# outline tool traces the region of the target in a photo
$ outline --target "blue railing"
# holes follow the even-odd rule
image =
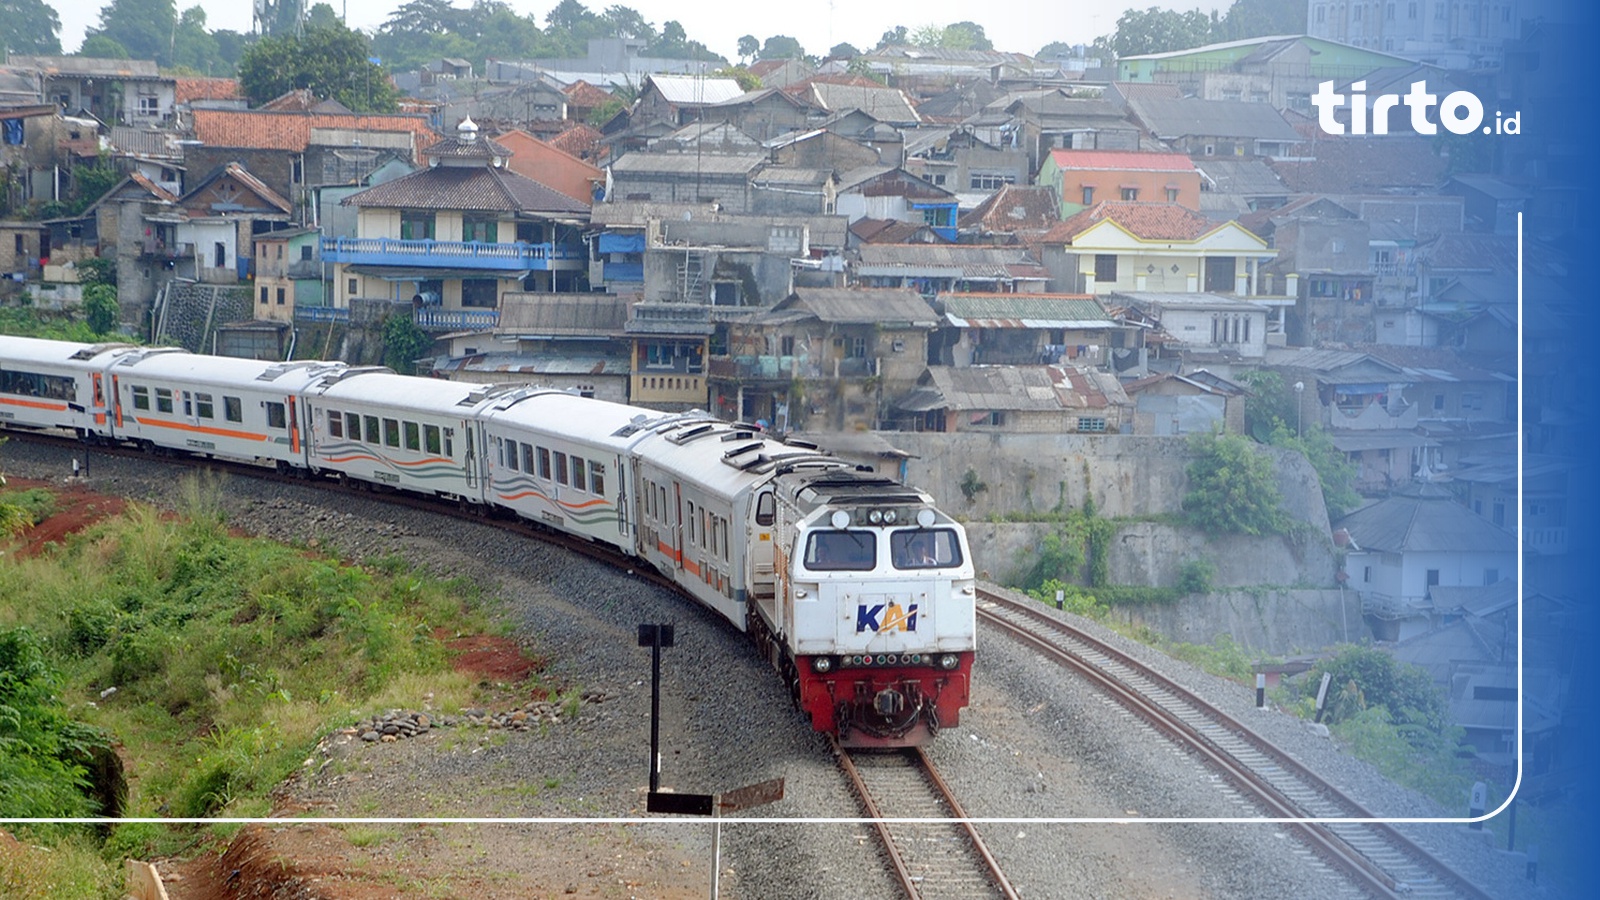
[[[445,309],[424,307],[416,310],[414,314],[414,322],[420,328],[427,330],[493,329],[498,323],[499,310],[489,309]]]
[[[586,258],[584,249],[549,244],[464,242],[378,238],[322,238],[323,261],[348,264],[426,266],[506,271],[528,269],[549,270],[554,262],[581,262]]]

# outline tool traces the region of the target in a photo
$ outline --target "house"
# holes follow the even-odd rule
[[[1462,197],[1467,218],[1468,230],[1510,236],[1516,235],[1519,217],[1531,198],[1530,192],[1507,181],[1488,175],[1469,173],[1456,173],[1449,178],[1440,189],[1442,193]]]
[[[980,139],[967,127],[946,125],[905,130],[904,151],[906,171],[935,185],[962,194],[970,193],[986,195],[1006,185],[1028,185],[1032,174],[1026,153],[1021,148],[993,146]]]
[[[1209,434],[1219,430],[1239,434],[1245,432],[1245,399],[1250,393],[1245,387],[1202,369],[1184,375],[1173,373],[1155,373],[1122,385],[1134,404],[1131,433],[1163,435]]]
[[[1291,192],[1263,160],[1209,157],[1194,162],[1200,177],[1199,209],[1211,215],[1228,218],[1234,218],[1254,210],[1281,207],[1291,200]]]
[[[711,357],[712,410],[725,417],[750,421],[765,420],[781,431],[803,426],[823,430],[847,431],[875,429],[885,410],[885,400],[909,389],[925,366],[927,336],[938,320],[933,311],[917,293],[905,289],[801,288],[768,310],[725,319],[727,354]]]
[[[1521,533],[1526,582],[1571,594],[1583,589],[1574,567],[1564,564],[1574,547],[1573,526],[1579,513],[1573,501],[1576,481],[1581,475],[1579,464],[1570,459],[1542,454],[1524,454],[1520,466],[1514,453],[1463,458],[1448,471],[1454,484],[1464,489],[1463,500],[1470,510],[1501,529]]]
[[[567,118],[577,122],[587,122],[595,110],[611,102],[613,98],[611,93],[580,78],[567,85],[563,90],[567,106]]]
[[[1343,82],[1360,77],[1378,68],[1410,65],[1409,59],[1326,39],[1330,36],[1274,35],[1216,43],[1182,50],[1120,57],[1117,62],[1117,82],[1172,85],[1185,95],[1209,100],[1244,101],[1307,113],[1312,111],[1310,99],[1320,81],[1333,80]],[[1391,18],[1385,28],[1391,30],[1394,23]]]
[[[186,218],[175,229],[176,242],[194,247],[195,277],[203,283],[235,284],[249,277],[254,235],[287,226],[292,214],[290,203],[238,163],[228,163],[199,178],[178,202]]]
[[[1304,138],[1269,104],[1224,100],[1211,100],[1189,97],[1174,100],[1150,97],[1135,97],[1128,101],[1128,112],[1152,138],[1164,142],[1174,150],[1197,158],[1213,156],[1266,157],[1293,156]]]
[[[967,120],[977,136],[993,146],[1019,147],[1027,153],[1029,172],[1039,172],[1050,149],[1140,150],[1140,131],[1123,110],[1107,100],[1076,98],[1059,89],[1009,95],[993,104],[984,113]]]
[[[1123,432],[1131,411],[1127,396],[1114,375],[1092,369],[1067,366],[984,366],[962,367],[929,366],[914,389],[893,402],[893,423],[898,430],[948,432],[1031,433],[1069,433],[1098,434]]]
[[[827,169],[843,172],[880,164],[880,155],[877,150],[828,129],[815,128],[781,135],[764,142],[763,147],[774,164],[804,168]]]
[[[1255,344],[1267,339],[1281,345],[1285,310],[1293,305],[1293,298],[1276,292],[1259,270],[1278,255],[1267,243],[1234,220],[1218,223],[1179,204],[1103,201],[1066,219],[1037,241],[1038,252],[1060,287],[1092,294],[1120,292],[1182,293],[1204,291],[1214,294],[1229,294],[1274,313],[1270,326],[1271,338],[1259,332],[1242,343]]]
[[[957,221],[961,238],[983,243],[1034,243],[1060,222],[1058,196],[1050,187],[1005,184],[971,210],[962,213]]]
[[[628,402],[629,365],[623,325],[627,315],[628,298],[588,293],[550,294],[512,291],[502,295],[498,318],[488,329],[472,328],[442,337],[446,353],[431,360],[431,372],[435,377],[485,384],[516,382],[538,384],[618,403]]]
[[[1264,303],[1245,298],[1202,292],[1162,292],[1116,291],[1109,295],[1110,303],[1133,307],[1145,314],[1162,333],[1162,356],[1176,357],[1191,365],[1209,364],[1213,370],[1226,373],[1234,363],[1263,360],[1271,337],[1269,319],[1274,310]]]
[[[98,125],[94,120],[64,116],[51,104],[25,103],[21,104],[0,104],[0,168],[9,174],[1,188],[0,208],[19,210],[32,201],[42,203],[59,197],[61,192],[60,178],[87,150],[90,156],[97,155],[100,148]]]
[[[1515,576],[1517,560],[1516,538],[1459,504],[1439,485],[1421,485],[1405,493],[1393,495],[1347,515],[1332,524],[1348,533],[1352,542],[1345,555],[1346,585],[1362,594],[1363,614],[1377,639],[1399,641],[1428,630],[1444,614],[1432,592],[1437,587],[1484,587]]]
[[[922,120],[914,105],[902,90],[877,84],[842,84],[814,79],[808,83],[802,97],[812,105],[831,115],[859,109],[879,122],[897,127],[916,127]]]
[[[255,236],[255,283],[257,294],[255,309],[255,319],[293,323],[297,307],[325,307],[323,266],[318,252],[320,248],[320,231],[309,227],[268,232]]]
[[[503,294],[525,290],[556,292],[574,290],[582,280],[586,261],[580,238],[588,216],[588,205],[505,168],[511,151],[490,139],[480,139],[472,120],[464,120],[455,136],[429,147],[430,167],[347,196],[341,203],[359,209],[356,238],[323,238],[322,259],[334,264],[334,306],[348,307],[353,297],[413,302],[423,327],[454,329],[494,323]]]
[[[765,157],[758,153],[740,154],[651,153],[630,152],[616,159],[609,167],[612,183],[611,198],[620,201],[642,201],[656,203],[690,203],[708,206],[715,203],[723,210],[734,213],[749,213],[752,208],[751,178],[765,163]]]
[[[1112,333],[1120,328],[1097,299],[1087,295],[947,292],[937,296],[934,307],[942,312],[942,326],[933,339],[928,359],[947,366],[994,365],[1035,365],[1068,362],[1078,365],[1100,366],[1105,364],[1112,345]]]
[[[852,264],[852,275],[859,284],[874,287],[909,287],[928,298],[950,291],[977,291],[1013,293],[1036,293],[1045,291],[1050,281],[1049,272],[1034,259],[1026,247],[955,244],[891,244],[869,243],[858,247],[859,260]]]
[[[835,211],[853,221],[862,218],[890,219],[927,225],[946,240],[955,240],[959,203],[951,191],[935,186],[897,166],[870,166],[839,174]]]
[[[676,128],[704,119],[708,107],[740,97],[745,93],[735,79],[719,77],[693,77],[682,75],[662,75],[652,74],[646,76],[640,85],[637,99],[631,111],[631,123],[636,124],[651,122],[665,122]]]
[[[176,79],[161,74],[153,60],[110,59],[73,56],[27,56],[11,54],[6,64],[16,69],[31,69],[39,74],[43,99],[69,112],[85,110],[105,123],[152,126],[173,120],[176,102]]]
[[[748,67],[751,74],[760,79],[764,88],[784,88],[810,77],[816,72],[804,59],[766,59],[755,61]]]
[[[510,150],[512,154],[506,165],[508,169],[554,189],[581,203],[596,203],[599,194],[603,194],[606,180],[604,171],[519,129],[515,129],[495,136],[495,141]]]
[[[728,123],[758,141],[764,142],[795,131],[803,131],[827,116],[827,112],[803,98],[769,85],[761,89],[741,94],[735,97],[710,104],[700,111],[699,121]]]
[[[1185,154],[1131,151],[1051,149],[1039,168],[1036,184],[1053,188],[1060,202],[1060,215],[1063,219],[1103,201],[1137,202],[1174,204],[1199,211],[1201,196],[1201,177],[1194,162]]]
[[[631,305],[624,330],[631,343],[631,375],[628,403],[671,412],[710,408],[707,358],[710,338],[715,332],[710,307],[683,303],[656,303],[636,302]]]
[[[1434,194],[1448,168],[1449,160],[1436,152],[1431,138],[1401,132],[1380,137],[1335,137],[1321,133],[1314,123],[1304,127],[1302,135],[1316,137],[1299,145],[1292,158],[1266,160],[1268,165],[1291,192],[1342,195],[1356,194],[1369,195],[1412,193]],[[1459,200],[1451,198],[1446,203],[1459,204]],[[1357,210],[1367,219],[1366,210]]]

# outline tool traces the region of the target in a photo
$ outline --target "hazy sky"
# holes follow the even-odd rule
[[[665,20],[681,21],[690,39],[702,41],[713,51],[734,60],[738,38],[748,33],[762,40],[778,33],[796,38],[809,53],[819,55],[843,41],[868,50],[883,32],[899,24],[911,29],[930,24],[945,25],[966,19],[980,24],[997,49],[1031,54],[1049,42],[1090,43],[1096,35],[1111,33],[1117,19],[1126,8],[1227,9],[1232,0],[1006,0],[980,4],[969,0],[767,0],[621,0],[620,4],[637,10],[658,29]],[[61,42],[66,53],[76,51],[87,27],[98,24],[100,8],[110,0],[46,0],[59,14],[62,25]],[[324,0],[344,13],[351,28],[370,32],[386,20],[402,0]],[[252,0],[197,0],[206,13],[209,29],[250,30]],[[509,0],[509,5],[521,14],[535,13],[539,24],[560,0]],[[583,5],[598,13],[619,0],[592,0]],[[176,0],[179,11],[196,5],[196,0]],[[456,7],[467,8],[470,0],[455,0]]]

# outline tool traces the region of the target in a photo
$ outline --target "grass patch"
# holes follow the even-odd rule
[[[0,741],[0,769],[35,784],[34,771],[50,774],[47,786],[65,797],[85,794],[86,770],[72,751],[76,740],[118,741],[131,773],[124,816],[265,816],[271,811],[270,790],[300,766],[320,736],[381,709],[398,707],[455,711],[483,700],[474,679],[451,672],[447,651],[436,635],[496,633],[494,605],[467,581],[430,579],[396,559],[365,568],[273,542],[229,535],[215,482],[195,478],[183,486],[183,508],[176,518],[141,505],[73,536],[38,559],[0,555],[0,635],[13,634],[22,676],[0,658],[0,703],[7,684],[24,685],[38,708],[26,721],[65,724],[35,735],[26,758],[7,755],[14,742]],[[220,836],[215,828],[125,824],[98,835],[75,827],[21,830],[25,839],[49,842],[52,860],[68,859],[79,846],[111,868],[70,864],[100,890],[72,890],[46,872],[43,883],[63,885],[45,893],[10,893],[7,872],[37,873],[38,865],[0,857],[0,896],[111,896],[120,874],[112,863],[126,856],[174,855]],[[17,816],[18,792],[0,790],[0,817]],[[92,815],[80,807],[23,812],[32,815]],[[31,496],[29,508],[48,509],[47,497]]]

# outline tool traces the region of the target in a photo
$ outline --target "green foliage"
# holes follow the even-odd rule
[[[1257,369],[1241,375],[1241,379],[1253,392],[1246,402],[1246,428],[1257,440],[1270,445],[1299,452],[1305,456],[1317,473],[1323,496],[1330,518],[1337,519],[1360,503],[1360,498],[1354,487],[1356,467],[1320,427],[1303,422],[1297,414],[1298,394],[1275,372]]]
[[[76,215],[86,209],[122,181],[125,176],[115,166],[107,156],[103,156],[90,166],[73,166],[71,173],[74,190],[74,199],[69,205],[70,214]]]
[[[962,50],[994,50],[991,40],[987,38],[983,26],[970,21],[963,21],[944,26],[930,25],[921,26],[911,33],[910,40],[914,45],[923,47]]]
[[[29,55],[60,55],[62,50],[59,38],[61,26],[57,12],[42,0],[0,0],[0,45],[14,53]]]
[[[1214,564],[1205,559],[1197,559],[1187,561],[1181,565],[1177,584],[1177,588],[1184,593],[1208,593],[1211,589],[1216,572]]]
[[[969,468],[963,475],[959,487],[968,504],[973,503],[978,493],[986,491],[988,487],[987,483],[982,481],[974,469]]]
[[[1205,645],[1180,642],[1165,644],[1162,649],[1170,655],[1191,664],[1211,674],[1243,683],[1252,683],[1255,667],[1255,658],[1236,643],[1231,635],[1223,634],[1215,638],[1211,644]]]
[[[1386,708],[1397,725],[1413,727],[1436,735],[1444,730],[1448,712],[1445,700],[1425,670],[1396,660],[1389,654],[1373,647],[1345,645],[1334,657],[1315,666],[1304,677],[1301,684],[1306,695],[1314,698],[1322,674],[1326,672],[1332,675],[1323,719],[1331,725],[1354,718],[1364,711],[1377,707]]]
[[[712,74],[718,77],[734,78],[742,90],[748,92],[762,89],[762,80],[743,65],[717,69]]]
[[[43,313],[31,308],[0,306],[0,333],[21,336],[37,337],[86,343],[93,343],[98,339],[86,322],[75,320],[68,315]]]
[[[401,374],[414,374],[414,361],[428,355],[433,343],[432,338],[418,326],[410,315],[396,314],[385,318],[383,325],[383,360],[385,365]]]
[[[1191,525],[1204,531],[1253,535],[1280,534],[1289,531],[1289,521],[1282,509],[1272,461],[1239,435],[1211,433],[1191,436],[1190,446],[1197,458],[1186,467],[1189,488],[1182,505],[1187,519]]]
[[[773,35],[766,39],[758,53],[758,59],[763,60],[786,59],[803,59],[806,55],[804,49],[797,39],[784,35]]]
[[[115,286],[117,282],[117,265],[115,257],[95,257],[76,262],[80,282],[86,286],[99,285],[110,285]]]
[[[1459,754],[1464,733],[1459,727],[1425,728],[1410,724],[1384,706],[1374,706],[1359,711],[1331,726],[1330,730],[1355,756],[1372,764],[1388,778],[1426,794],[1448,808],[1459,809],[1475,778]]]
[[[1111,48],[1118,57],[1181,50],[1201,46],[1210,41],[1212,23],[1210,17],[1198,9],[1182,12],[1152,6],[1145,10],[1128,9],[1117,19],[1115,32],[1111,40]]]
[[[862,52],[852,44],[846,42],[842,42],[833,46],[828,52],[828,59],[852,60],[862,55]]]
[[[1079,586],[1054,579],[1048,579],[1037,587],[1026,591],[1031,598],[1054,607],[1056,594],[1059,590],[1063,595],[1062,610],[1091,618],[1101,618],[1110,610],[1095,597]]]
[[[100,9],[99,27],[88,31],[88,38],[103,37],[114,41],[127,51],[129,58],[153,60],[163,67],[172,64],[172,37],[178,22],[175,0],[111,0],[110,4]],[[85,50],[90,47],[86,39]]]
[[[15,516],[13,528],[0,524],[0,535],[15,534],[42,521],[54,512],[55,506],[55,496],[48,489],[37,489],[7,491],[0,494],[0,507],[13,512],[9,514]],[[4,486],[4,479],[0,477],[0,486]],[[4,444],[6,439],[0,439],[0,444]],[[0,521],[6,516],[0,515]]]
[[[27,628],[0,628],[0,818],[94,815],[94,805],[88,795],[89,783],[85,763],[94,745],[106,746],[96,731],[72,720],[57,694],[59,675],[47,662],[41,640]]]
[[[300,38],[290,35],[263,39],[248,48],[239,63],[238,73],[241,89],[254,105],[263,103],[292,90],[308,89],[318,97],[331,98],[358,112],[393,112],[397,107],[398,92],[382,67],[369,61],[372,51],[366,36],[339,25],[333,28],[309,28]]]
[[[120,311],[117,289],[113,284],[98,283],[90,285],[84,290],[83,299],[84,310],[88,326],[96,335],[108,335],[117,329],[120,321]]]

